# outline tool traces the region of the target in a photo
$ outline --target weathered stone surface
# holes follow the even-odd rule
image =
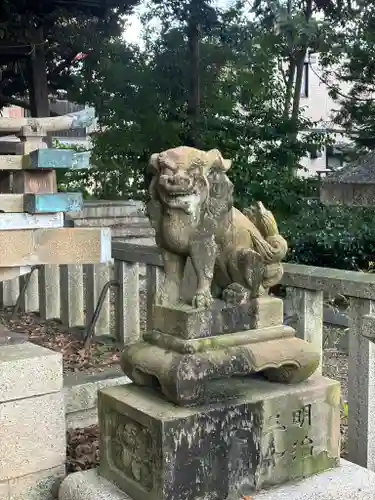
[[[367,500],[375,498],[375,473],[341,459],[340,466],[295,483],[288,484],[252,495],[252,500]],[[131,498],[110,482],[98,475],[97,469],[70,474],[64,481],[59,492],[59,500],[131,500]]]
[[[46,470],[41,471],[14,479],[8,481],[9,500],[53,500],[56,498],[60,484],[65,475],[65,465],[61,465],[61,466]]]
[[[263,488],[302,478],[338,465],[339,455],[340,390],[337,382],[317,376],[308,381],[292,387],[271,384],[263,380],[238,379],[227,382],[217,381],[216,391],[237,393],[235,401],[195,408],[179,408],[163,400],[153,390],[140,388],[132,384],[103,390],[99,394],[101,453],[100,474],[114,483],[135,500],[162,500],[216,498],[238,498]]]
[[[261,298],[254,299],[247,303],[232,306],[228,306],[222,301],[216,301],[210,309],[197,309],[183,303],[173,306],[164,306],[154,305],[152,315],[152,329],[171,335],[187,339],[208,337],[252,329],[281,325],[283,321],[283,300],[273,297],[266,296]]]
[[[67,428],[78,428],[96,424],[98,420],[97,411],[97,398],[98,390],[107,387],[111,387],[117,385],[124,385],[131,381],[118,369],[113,369],[99,375],[86,375],[81,373],[67,376],[64,377],[64,393]]]
[[[310,266],[288,263],[284,265],[284,274],[281,283],[286,286],[294,287],[309,290],[321,290],[330,295],[341,295],[358,298],[375,300],[375,275],[372,273],[360,273],[356,271],[343,270],[339,269]]]
[[[151,155],[149,163],[150,181],[149,191],[150,195],[147,211],[156,235],[156,241],[162,252],[165,274],[165,279],[158,293],[157,303],[168,306],[179,302],[182,292],[182,285],[187,257],[191,259],[197,278],[197,286],[192,298],[192,305],[197,308],[210,308],[213,294],[229,303],[242,303],[249,299],[258,297],[281,279],[283,272],[281,262],[287,251],[287,243],[279,233],[273,214],[259,201],[245,214],[233,207],[233,186],[226,174],[232,162],[223,158],[219,150],[202,151],[191,147],[182,146]]]
[[[6,328],[2,325],[0,325],[0,347],[8,345],[14,345],[24,343],[28,341],[28,334],[26,333],[22,333],[11,331]]]
[[[133,500],[113,484],[102,477],[98,474],[97,469],[92,469],[87,471],[71,474],[63,481],[59,490],[59,500]]]
[[[27,342],[21,344],[1,346],[0,353],[0,403],[8,401],[27,398],[48,393],[59,392],[62,388],[63,383],[62,374],[62,358],[61,354],[31,343]]]
[[[187,340],[160,332],[152,331],[144,334],[144,340],[148,342],[164,349],[170,349],[178,353],[185,354],[191,354],[219,349],[263,342],[267,342],[271,340],[294,337],[295,333],[293,328],[282,325],[278,326],[237,332],[233,333],[201,338]]]
[[[65,461],[65,411],[62,391],[41,396],[2,403],[0,405],[0,420],[1,424],[0,441],[0,481],[16,478],[42,470],[61,466]]]
[[[4,481],[0,482],[0,500],[9,500],[9,486],[8,481]]]
[[[242,332],[245,343],[236,342],[241,333],[208,338],[196,339],[198,351],[191,354],[183,354],[171,349],[171,346],[163,348],[146,342],[133,343],[122,353],[121,366],[125,374],[138,385],[160,388],[164,396],[174,403],[181,405],[201,404],[212,400],[211,385],[215,380],[238,376],[246,376],[252,373],[262,372],[266,378],[275,382],[296,383],[306,379],[313,374],[319,364],[320,354],[308,343],[291,335],[292,329],[281,325],[279,335],[273,340],[254,342],[250,332]],[[222,399],[230,397],[230,392],[221,394]],[[159,341],[165,341],[161,333]],[[224,341],[228,342],[226,346],[222,345]]]

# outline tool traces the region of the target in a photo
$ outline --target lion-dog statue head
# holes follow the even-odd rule
[[[219,151],[215,149],[206,152],[190,147],[182,146],[176,148],[153,154],[149,162],[149,169],[153,175],[149,189],[152,199],[158,200],[166,210],[179,210],[191,216],[198,223],[206,211],[229,211],[232,205],[232,194],[233,186],[226,174],[231,166],[231,160],[224,159]]]

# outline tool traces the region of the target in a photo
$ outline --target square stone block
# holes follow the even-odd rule
[[[252,300],[248,303],[232,306],[228,306],[221,301],[216,301],[211,309],[197,309],[185,304],[174,306],[165,306],[153,305],[152,329],[164,333],[186,339],[202,338],[248,330],[283,325],[283,300],[274,297],[266,296]]]
[[[19,344],[1,346],[0,353],[0,403],[13,400],[22,399],[45,394],[57,392],[61,390],[63,385],[62,368],[62,358],[61,354],[29,342]]]
[[[1,424],[0,437],[0,481],[16,478],[39,471],[61,466],[65,461],[66,448],[65,425],[65,411],[63,393],[61,392],[20,400],[0,404],[0,420]]]
[[[157,392],[130,384],[102,390],[99,394],[100,450],[101,458],[99,474],[115,484],[134,500],[183,500],[241,498],[263,488],[302,478],[338,465],[340,449],[340,388],[337,382],[317,376],[295,386],[284,386],[259,379],[242,379],[217,382],[226,390],[231,386],[236,399],[224,403],[195,408],[178,407],[164,400]]]

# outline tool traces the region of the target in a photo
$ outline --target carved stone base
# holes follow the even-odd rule
[[[262,488],[304,478],[338,465],[340,436],[340,391],[338,382],[316,376],[296,386],[284,386],[261,380],[230,380],[217,382],[216,390],[233,391],[236,395],[235,402],[192,408],[177,407],[161,398],[155,391],[133,385],[119,386],[99,391],[100,459],[99,474],[115,484],[134,500],[212,499],[242,498]]]
[[[274,297],[267,296],[256,299],[252,299],[249,303],[232,306],[227,306],[223,301],[216,301],[211,309],[196,309],[186,304],[170,307],[154,305],[152,317],[152,329],[174,336],[186,339],[201,338],[248,330],[281,325],[283,321],[283,300]]]
[[[288,326],[281,326],[204,338],[188,340],[157,332],[146,334],[147,341],[129,345],[121,357],[121,367],[126,375],[137,384],[150,387],[158,387],[169,400],[180,405],[192,405],[206,403],[219,399],[235,397],[232,392],[226,393],[220,392],[216,394],[212,392],[211,385],[216,380],[262,372],[265,377],[273,381],[287,383],[296,383],[305,380],[314,373],[319,364],[320,356],[309,343],[294,337],[294,330]]]

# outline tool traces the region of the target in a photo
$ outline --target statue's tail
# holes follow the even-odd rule
[[[265,260],[266,264],[270,264],[280,262],[286,255],[288,248],[286,240],[279,234],[277,224],[272,212],[266,209],[261,202],[258,202],[252,209],[245,211],[246,215],[254,225],[257,231],[252,232],[252,237],[254,244],[254,248]]]

